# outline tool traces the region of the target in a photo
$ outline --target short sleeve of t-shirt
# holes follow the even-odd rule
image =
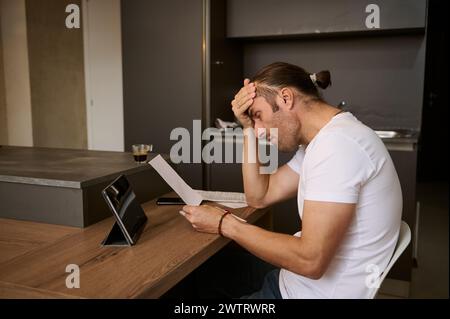
[[[298,150],[287,164],[293,171],[300,175],[301,167],[302,167],[305,154],[304,148],[301,145]]]
[[[364,151],[357,143],[345,135],[333,132],[324,134],[318,137],[313,146],[307,150],[307,157],[304,163],[304,200],[310,200],[349,203],[357,203],[361,186],[366,182],[374,170],[373,165],[370,159]]]

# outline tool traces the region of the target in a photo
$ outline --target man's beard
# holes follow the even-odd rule
[[[300,145],[299,132],[300,134],[301,125],[297,119],[287,115],[282,114],[282,110],[274,113],[273,119],[271,127],[275,127],[278,128],[278,133],[276,137],[275,136],[276,141],[274,141],[277,145],[278,150],[282,152],[289,152],[296,151]]]

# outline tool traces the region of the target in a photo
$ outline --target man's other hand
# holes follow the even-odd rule
[[[208,206],[210,205],[193,206],[185,205],[180,213],[191,223],[193,228],[198,231],[207,233],[218,234],[218,228],[220,220],[222,216],[225,212],[221,209],[216,207]]]

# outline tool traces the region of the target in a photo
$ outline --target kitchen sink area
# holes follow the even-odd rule
[[[385,139],[402,139],[407,138],[409,139],[414,138],[418,138],[419,132],[410,130],[400,129],[398,130],[375,130],[376,133],[380,138]]]
[[[380,137],[385,144],[388,149],[393,150],[402,150],[406,151],[411,150],[409,151],[415,150],[421,132],[417,131],[404,129],[390,129],[386,130],[382,129],[374,129],[375,133]]]

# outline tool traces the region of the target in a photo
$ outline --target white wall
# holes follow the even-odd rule
[[[103,150],[124,151],[124,146],[122,68],[120,0],[84,0],[82,9],[83,15],[83,26],[85,62],[86,95],[88,139],[88,149]]]
[[[2,34],[3,56],[7,121],[8,141],[8,145],[27,146],[33,146],[33,141],[31,103],[29,69],[27,40],[25,0],[0,0],[1,30]]]

